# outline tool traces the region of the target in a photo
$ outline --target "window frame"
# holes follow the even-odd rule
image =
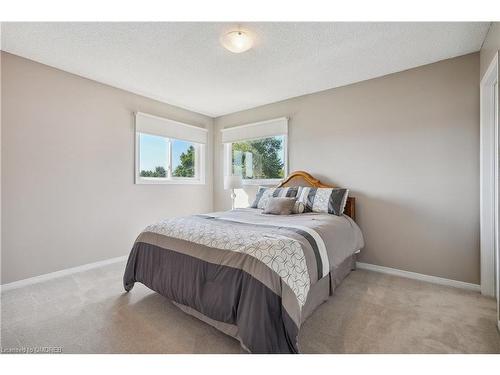
[[[187,184],[196,184],[200,185],[205,184],[205,144],[190,141],[177,138],[168,137],[161,135],[135,130],[135,184]],[[140,176],[140,134],[145,134],[159,136],[167,140],[167,177],[144,177]],[[172,168],[172,142],[176,140],[188,142],[194,145],[195,151],[195,177],[176,177],[172,176],[173,171]]]
[[[224,176],[231,175],[232,173],[232,145],[233,143],[263,139],[275,137],[279,136],[283,138],[284,142],[283,146],[284,158],[284,178],[265,179],[243,179],[242,184],[247,186],[258,185],[276,185],[282,182],[283,180],[288,174],[288,134],[277,134],[275,135],[268,135],[266,136],[247,139],[243,139],[239,141],[224,143]]]

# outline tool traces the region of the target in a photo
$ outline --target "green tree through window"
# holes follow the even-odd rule
[[[243,179],[275,179],[284,177],[284,155],[283,151],[284,139],[282,136],[278,136],[254,140],[238,142],[232,144],[232,165],[234,174],[241,174]]]
[[[189,146],[187,150],[180,155],[180,163],[175,169],[173,173],[173,177],[195,177],[195,150],[194,146]],[[167,178],[166,169],[161,166],[156,166],[154,170],[141,170],[140,175],[142,177]]]
[[[174,177],[195,177],[195,150],[193,146],[189,146],[186,152],[181,153],[180,158],[180,165],[177,166],[174,171],[173,174]]]
[[[140,176],[143,177],[157,177],[155,178],[161,177],[165,178],[166,176],[166,170],[165,168],[161,166],[157,166],[154,171],[152,170],[141,170]]]

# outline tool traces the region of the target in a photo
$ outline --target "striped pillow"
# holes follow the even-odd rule
[[[294,208],[293,206],[292,213],[295,214],[300,214],[304,213],[305,210],[305,206],[303,202],[297,200],[295,203]]]
[[[250,207],[255,208],[264,209],[270,197],[297,197],[298,187],[292,187],[274,188],[264,187],[260,186],[257,193],[254,201]]]
[[[321,212],[333,214],[338,216],[342,216],[348,197],[348,189],[338,188],[322,188],[300,187],[297,194],[297,202],[302,202],[305,206],[305,212]]]

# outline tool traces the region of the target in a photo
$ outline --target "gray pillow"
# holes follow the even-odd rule
[[[269,198],[272,197],[296,197],[298,189],[298,187],[291,187],[273,188],[260,186],[257,193],[254,201],[250,207],[255,208],[264,209],[266,205]]]
[[[263,211],[264,214],[284,215],[288,215],[292,214],[296,202],[296,198],[284,197],[272,197],[269,198]]]

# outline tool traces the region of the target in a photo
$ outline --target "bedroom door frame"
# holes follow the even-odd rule
[[[480,210],[481,287],[481,293],[488,296],[497,296],[497,308],[499,303],[498,280],[498,263],[499,235],[498,231],[499,215],[498,199],[499,185],[499,170],[498,149],[499,145],[498,138],[499,134],[498,127],[498,101],[495,105],[496,89],[498,85],[498,51],[494,57],[480,83]]]

